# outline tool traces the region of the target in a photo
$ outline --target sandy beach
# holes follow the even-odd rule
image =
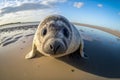
[[[34,25],[26,25],[14,27],[1,27],[0,30],[0,80],[119,80],[120,78],[120,58],[119,54],[120,50],[119,51],[120,43],[120,32],[111,31],[108,29],[102,29],[95,27],[94,26],[89,29],[89,28],[82,27],[78,27],[79,30],[84,40],[85,44],[85,50],[84,48],[85,53],[89,56],[89,59],[87,60],[81,58],[78,53],[76,53],[66,56],[60,58],[56,58],[46,57],[39,54],[33,59],[27,60],[24,58],[25,56],[31,49],[33,37],[36,30],[38,24]],[[92,33],[96,33],[97,36],[93,36],[95,35]],[[101,33],[105,34],[103,35],[98,35]],[[95,29],[101,29],[98,31]],[[106,39],[105,35],[108,35]],[[100,32],[98,34],[96,32]],[[94,29],[91,28],[96,28]],[[104,31],[99,31],[102,30]],[[107,32],[102,32],[105,31]],[[108,32],[110,33],[105,33]]]

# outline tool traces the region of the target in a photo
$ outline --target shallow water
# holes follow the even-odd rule
[[[113,35],[106,32],[105,32],[95,29],[79,26],[77,26],[77,29],[79,29],[82,36],[84,40],[85,47],[84,49],[85,53],[89,56],[89,59],[86,65],[87,67],[87,71],[84,67],[83,70],[84,70],[91,73],[101,76],[106,77],[117,78],[115,77],[120,78],[120,42],[119,38]],[[90,39],[86,38],[86,35],[89,36]],[[82,67],[81,65],[80,67]]]

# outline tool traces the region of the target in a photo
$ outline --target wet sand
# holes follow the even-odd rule
[[[42,56],[38,54],[38,56],[36,56],[36,58],[28,60],[24,59],[25,55],[31,50],[33,36],[35,32],[36,28],[35,24],[34,27],[30,27],[26,28],[24,27],[21,29],[13,29],[13,31],[8,31],[9,29],[6,31],[0,32],[0,45],[1,43],[0,50],[0,80],[47,80],[67,80],[65,79],[72,80],[119,80],[120,78],[120,58],[119,54],[120,50],[119,49],[120,45],[120,41],[119,38],[110,34],[102,32],[103,34],[108,35],[110,35],[106,38],[103,38],[107,36],[96,34],[98,36],[94,36],[93,32],[94,33],[96,33],[96,30],[92,29],[88,29],[81,27],[79,27],[80,31],[85,43],[85,50],[84,48],[85,53],[89,56],[89,59],[87,60],[82,59],[79,55],[80,54],[76,53],[64,57],[58,58],[54,58]],[[91,34],[91,35],[89,34],[90,32]]]

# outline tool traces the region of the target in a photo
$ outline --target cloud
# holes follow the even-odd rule
[[[62,3],[67,1],[65,0],[11,0],[13,1],[9,1],[2,3],[1,2],[0,10],[0,14],[3,15],[9,13],[21,11],[31,10],[46,9],[53,8],[56,4],[57,3]]]
[[[32,22],[36,21],[40,21],[45,17],[49,15],[55,14],[59,14],[58,13],[56,10],[52,9],[43,9],[41,10],[42,9],[36,10],[31,11],[33,10],[21,11],[14,13],[5,14],[5,15],[0,17],[0,24],[4,24],[18,22],[31,22],[34,21]]]
[[[1,13],[2,13],[1,9],[0,12]]]
[[[68,1],[66,0],[42,0],[41,3],[47,5],[52,5],[58,3],[62,3]]]
[[[3,24],[15,22],[24,22],[39,21],[41,20],[46,16],[53,14],[58,14],[59,12],[60,11],[56,9],[58,8],[56,7],[58,3],[63,3],[67,1],[68,0],[4,0],[7,2],[1,2],[0,5],[0,24]]]
[[[103,7],[103,4],[97,4],[98,7],[101,8]]]
[[[50,8],[50,6],[42,5],[44,4],[32,3],[25,3],[19,6],[13,7],[6,7],[1,9],[1,14],[5,14],[13,12],[23,11],[28,10],[32,10],[43,9]]]
[[[74,2],[73,6],[77,8],[81,8],[84,4],[83,2]]]

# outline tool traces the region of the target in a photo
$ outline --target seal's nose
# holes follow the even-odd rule
[[[62,46],[63,45],[59,42],[57,41],[55,41],[49,45],[49,47],[52,53],[53,52],[55,54],[60,51],[58,50],[61,50]]]
[[[44,44],[43,49],[43,51],[47,54],[53,55],[62,54],[66,52],[67,48],[64,43],[64,42],[61,41],[63,40],[55,39],[50,39]]]

